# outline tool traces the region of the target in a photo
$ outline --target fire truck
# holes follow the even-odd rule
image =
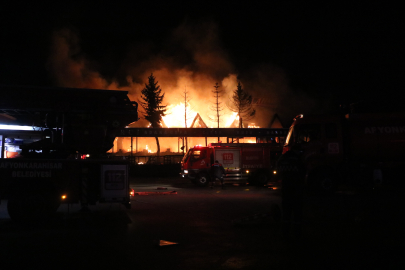
[[[224,183],[247,183],[261,185],[267,184],[271,179],[277,158],[281,154],[282,148],[279,144],[273,143],[212,143],[207,146],[197,146],[190,148],[182,160],[181,165],[181,173],[182,177],[186,177],[199,186],[206,186],[210,180],[210,172],[212,164],[217,160],[222,164],[226,172],[224,179]]]
[[[392,182],[399,176],[403,177],[403,167],[405,163],[405,113],[353,113],[344,115],[310,115],[306,116],[300,115],[295,118],[289,130],[282,153],[288,152],[295,145],[299,145],[303,153],[303,157],[307,170],[307,181],[309,186],[315,189],[326,192],[333,192],[340,187],[349,187],[368,188],[387,183],[388,179]]]
[[[16,128],[9,130],[0,130],[1,144],[0,175],[0,199],[8,200],[7,209],[11,219],[23,222],[42,220],[53,215],[62,203],[80,203],[83,208],[98,203],[121,203],[130,209],[130,191],[128,177],[128,164],[123,160],[108,159],[106,152],[114,145],[114,131],[138,120],[137,103],[129,100],[127,91],[115,91],[84,89],[58,88],[10,87],[1,86],[0,91],[3,97],[0,101],[0,115],[7,117],[15,125],[28,127],[32,130],[20,130]]]

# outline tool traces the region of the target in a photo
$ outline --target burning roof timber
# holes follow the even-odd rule
[[[201,117],[199,113],[198,112],[194,119],[190,127],[193,128],[208,128],[207,126]]]

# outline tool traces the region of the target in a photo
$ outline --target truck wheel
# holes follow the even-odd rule
[[[268,182],[268,176],[264,173],[259,173],[256,179],[255,184],[258,186],[262,186],[267,184]]]
[[[7,206],[8,213],[11,219],[18,222],[30,223],[39,221],[50,218],[57,210],[60,204],[55,200],[50,195],[43,192],[30,192],[32,193],[20,194],[14,194],[9,198]]]
[[[327,194],[331,194],[335,192],[336,191],[337,181],[336,177],[330,174],[325,173],[319,175],[317,180],[318,188],[321,192]]]
[[[210,180],[210,178],[208,174],[204,173],[201,173],[197,175],[195,179],[195,182],[197,185],[202,187],[207,186]]]
[[[308,177],[308,183],[309,191],[312,192],[322,195],[328,195],[333,193],[336,191],[338,179],[338,176],[333,174],[333,172],[326,170],[321,170],[310,173]]]

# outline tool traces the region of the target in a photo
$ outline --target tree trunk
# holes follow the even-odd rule
[[[160,146],[158,137],[155,137],[157,146],[157,156],[160,156]]]

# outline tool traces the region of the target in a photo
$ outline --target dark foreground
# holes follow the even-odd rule
[[[332,268],[347,269],[405,269],[403,254],[403,196],[399,190],[383,190],[362,194],[341,193],[331,197],[307,196],[305,200],[303,235],[302,239],[283,240],[280,233],[280,223],[274,210],[280,202],[279,192],[266,187],[236,186],[228,185],[226,190],[203,188],[198,188],[180,178],[134,178],[132,187],[138,192],[150,195],[136,195],[132,200],[132,210],[127,210],[121,205],[98,205],[91,208],[92,213],[80,213],[78,205],[62,206],[54,220],[33,226],[24,226],[11,222],[4,210],[7,204],[4,200],[0,206],[0,269],[179,269],[328,269]],[[175,245],[159,246],[159,240],[174,241]],[[177,194],[167,194],[175,190]]]

